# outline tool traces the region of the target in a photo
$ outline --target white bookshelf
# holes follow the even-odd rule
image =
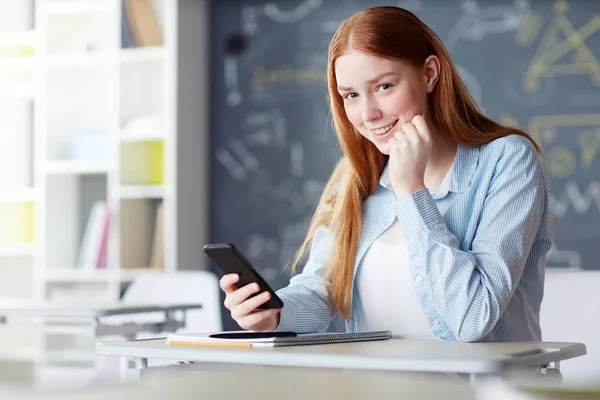
[[[108,174],[111,170],[110,164],[106,162],[96,161],[86,162],[88,161],[78,161],[62,160],[60,161],[48,161],[46,164],[46,174],[51,175],[74,175],[97,174]]]
[[[4,47],[9,46],[19,45],[26,44],[34,44],[37,40],[37,32],[33,29],[27,29],[31,27],[23,26],[18,29],[20,30],[4,32],[0,33],[0,46]]]
[[[132,48],[122,49],[120,53],[120,59],[122,63],[135,63],[151,61],[160,61],[164,60],[166,52],[164,46],[157,46],[155,47],[150,47]]]
[[[33,85],[29,84],[4,84],[0,89],[0,100],[13,100],[15,99],[30,100],[34,97],[35,89]]]
[[[33,139],[33,122],[36,97],[36,63],[35,50],[37,35],[31,10],[32,1],[24,0],[1,0],[0,5],[0,99],[0,220],[0,300],[25,300],[35,298],[34,274],[39,248],[35,240],[35,209],[41,197],[33,179],[34,168]],[[7,331],[0,328],[0,343],[9,345],[0,346],[0,360],[9,360],[15,362],[22,362],[34,359],[35,335]]]
[[[0,176],[0,217],[11,215],[11,224],[20,227],[11,236],[0,229],[0,282],[11,282],[9,291],[0,291],[0,299],[34,299],[44,301],[87,298],[118,301],[127,284],[143,273],[174,273],[177,269],[177,122],[177,74],[178,0],[153,0],[162,32],[163,45],[122,49],[121,39],[121,0],[0,0],[3,10],[0,16],[0,58],[3,48],[29,48],[29,54],[0,59],[0,169],[13,172]],[[109,225],[105,268],[77,267],[77,261],[92,205],[103,200],[109,208]],[[17,335],[0,331],[0,343],[12,343],[5,350],[0,344],[0,353],[18,360],[18,353],[30,360],[32,354],[46,366],[51,360],[47,355],[56,350],[52,337],[42,332]],[[163,267],[150,267],[157,208],[161,203],[163,210]]]
[[[165,197],[167,193],[163,185],[128,185],[126,186],[121,186],[119,189],[119,197],[122,199],[161,199]]]
[[[44,197],[39,227],[44,230],[41,254],[38,265],[40,293],[43,299],[51,299],[56,286],[84,284],[88,286],[95,284],[110,299],[118,300],[121,292],[121,252],[133,251],[122,247],[124,221],[150,227],[154,226],[153,205],[160,200],[165,210],[165,228],[175,232],[174,191],[166,191],[165,186],[172,186],[166,173],[175,156],[170,152],[176,131],[175,116],[169,103],[175,101],[175,77],[169,75],[176,71],[175,60],[164,56],[176,43],[176,0],[152,0],[162,31],[163,45],[123,49],[121,41],[121,0],[37,0],[37,28],[44,39],[40,46],[41,87],[39,123],[41,162],[38,171]],[[105,201],[110,209],[106,268],[77,267],[77,259],[91,206],[95,201]],[[162,137],[143,137],[133,143],[137,157],[124,157],[125,147],[122,133],[131,121],[149,115],[160,115]],[[165,255],[163,272],[175,272],[174,245],[165,235],[164,244]],[[123,200],[143,203],[149,211],[135,216],[144,220],[136,221],[123,206]],[[157,142],[149,156],[143,152],[149,142]],[[159,172],[153,171],[156,157],[160,159]],[[151,247],[147,242],[142,248],[148,251]],[[153,232],[142,235],[152,237]]]
[[[48,16],[59,15],[63,16],[66,15],[81,15],[85,14],[94,15],[100,13],[110,14],[113,10],[111,2],[101,0],[95,1],[49,1],[47,0],[45,6],[45,14]]]
[[[33,257],[35,254],[36,248],[34,244],[22,243],[10,243],[6,244],[0,244],[0,257]]]
[[[46,271],[45,280],[47,284],[56,283],[78,283],[95,282],[102,283],[115,278],[109,277],[109,271],[103,270],[81,270],[73,271],[73,267],[55,267]]]

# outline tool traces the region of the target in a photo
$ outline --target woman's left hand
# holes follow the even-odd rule
[[[399,130],[389,141],[390,148],[389,169],[391,183],[395,195],[397,199],[405,197],[415,192],[425,188],[424,180],[425,170],[427,166],[432,146],[431,134],[424,119],[420,114],[412,118],[411,123],[403,123]]]

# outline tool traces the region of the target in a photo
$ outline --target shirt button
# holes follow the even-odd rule
[[[440,325],[440,321],[438,319],[434,319],[433,322],[434,326],[436,326],[436,327]]]
[[[419,276],[418,275],[415,279],[417,283],[421,283],[422,282],[422,278]]]

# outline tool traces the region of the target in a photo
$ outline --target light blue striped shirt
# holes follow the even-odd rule
[[[363,225],[354,268],[354,278],[364,255],[375,239],[391,226],[395,217],[399,217],[409,254],[409,264],[412,280],[427,320],[435,336],[446,340],[471,341],[508,341],[541,340],[539,316],[544,284],[546,254],[552,245],[548,227],[548,199],[541,161],[530,141],[520,135],[509,135],[477,148],[459,146],[453,166],[449,190],[446,196],[434,199],[427,188],[397,201],[391,190],[379,184],[375,193],[367,198],[363,205]],[[289,285],[277,292],[285,303],[277,330],[304,332],[326,331],[334,316],[328,304],[323,275],[332,244],[332,237],[327,227],[322,226],[318,230],[311,247],[309,258],[302,272],[292,278]],[[346,322],[346,331],[356,332],[357,298],[353,281],[352,294],[352,319]]]

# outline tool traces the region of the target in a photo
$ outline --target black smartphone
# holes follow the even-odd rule
[[[253,297],[267,290],[271,295],[270,299],[257,308],[262,309],[282,308],[284,304],[271,287],[266,282],[242,253],[232,243],[221,243],[219,244],[208,244],[204,246],[204,251],[214,262],[224,274],[229,274],[234,273],[239,275],[239,279],[235,286],[240,288],[250,283],[257,282],[261,288],[258,292],[249,297]]]
[[[286,332],[228,332],[212,334],[209,336],[213,338],[230,339],[257,339],[268,338],[291,337],[295,337],[298,335],[294,332]]]

